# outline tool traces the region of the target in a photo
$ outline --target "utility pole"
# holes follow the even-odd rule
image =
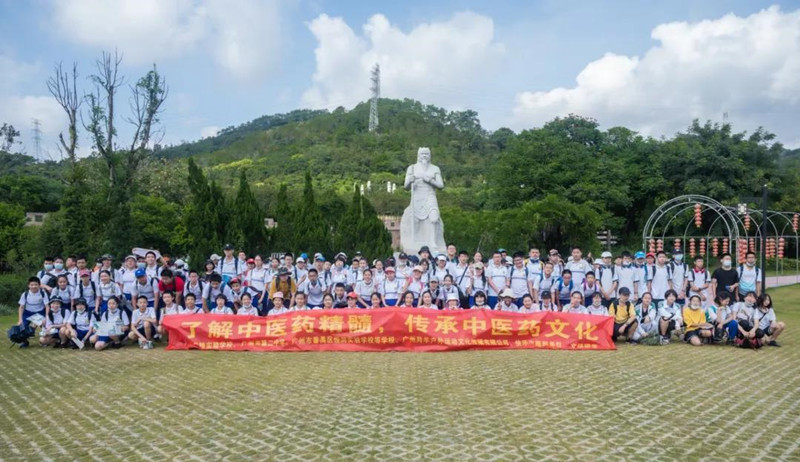
[[[32,122],[33,124],[34,153],[35,160],[41,160],[41,140],[42,136],[40,119],[34,118]]]
[[[371,89],[371,96],[369,120],[369,131],[373,132],[377,130],[379,124],[378,115],[378,109],[377,104],[380,97],[380,67],[378,63],[376,63],[371,72],[371,80],[372,84]]]

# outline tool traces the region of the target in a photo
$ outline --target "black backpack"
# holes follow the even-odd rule
[[[25,343],[29,338],[35,336],[35,330],[28,326],[17,325],[15,324],[7,330],[7,334],[10,341],[17,344]]]

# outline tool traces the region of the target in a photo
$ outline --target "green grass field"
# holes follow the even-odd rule
[[[0,460],[398,460],[743,460],[799,460],[800,451],[800,286],[772,290],[779,318],[788,323],[781,347],[750,351],[721,346],[692,347],[675,342],[665,347],[620,345],[618,351],[474,351],[446,353],[270,353],[140,350],[134,347],[102,352],[43,349],[0,348],[0,401],[5,409],[0,418]],[[3,329],[16,318],[2,317]]]

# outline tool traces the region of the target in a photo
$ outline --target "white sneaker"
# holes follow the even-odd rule
[[[139,347],[140,348],[144,349],[145,347],[145,342],[142,338],[138,339],[138,343]]]
[[[148,341],[146,344],[145,349],[147,349],[149,350],[154,348],[153,343],[152,341]]]

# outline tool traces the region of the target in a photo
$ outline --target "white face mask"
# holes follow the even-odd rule
[[[730,262],[732,261],[727,259],[722,261],[722,266],[726,268],[730,268],[732,263]]]
[[[675,261],[679,262],[683,260],[683,256],[682,254],[678,254],[674,256]]]

